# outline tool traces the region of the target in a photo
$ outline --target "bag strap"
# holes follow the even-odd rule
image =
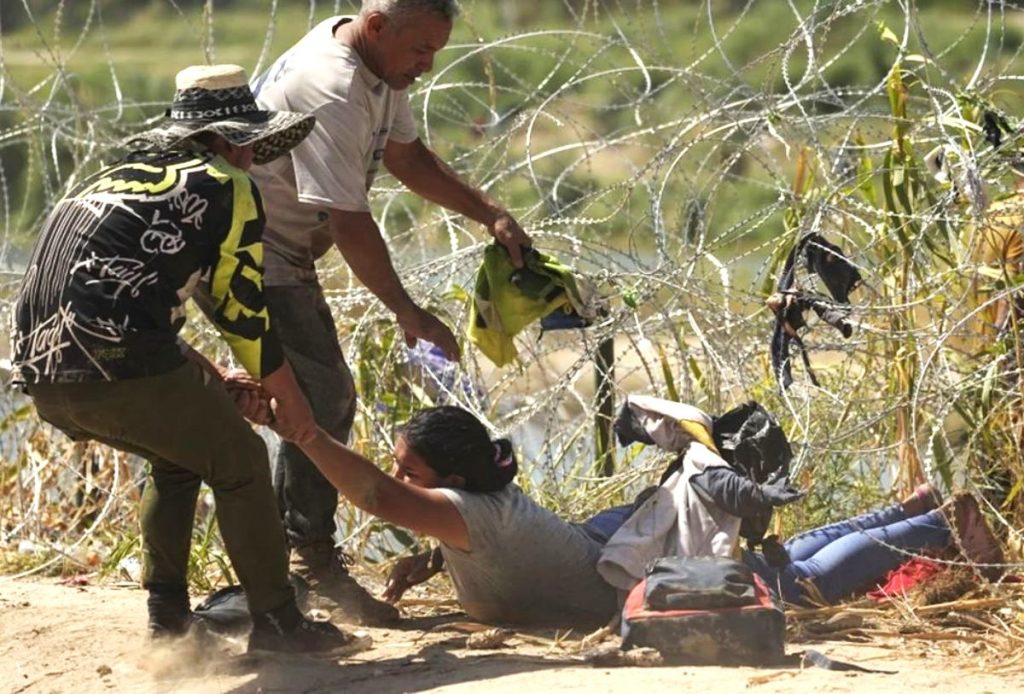
[[[897,671],[893,671],[873,669],[866,668],[862,666],[833,659],[816,650],[809,649],[795,654],[790,658],[799,659],[799,663],[801,667],[816,667],[824,669],[836,671],[859,672],[878,674],[897,674]]]

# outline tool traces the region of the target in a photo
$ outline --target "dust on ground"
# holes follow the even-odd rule
[[[547,691],[624,692],[662,691],[849,692],[955,691],[959,693],[1020,691],[1024,680],[1020,672],[1000,673],[971,659],[969,644],[880,637],[863,642],[827,641],[789,646],[789,652],[811,647],[831,657],[896,674],[850,673],[816,669],[732,667],[594,667],[581,661],[580,635],[546,631],[514,633],[504,647],[489,650],[467,648],[468,618],[453,607],[434,609],[435,616],[410,618],[394,628],[368,630],[374,641],[371,649],[338,659],[291,656],[244,656],[244,641],[217,640],[215,647],[196,648],[186,645],[154,647],[145,640],[145,593],[137,588],[112,585],[65,585],[56,579],[20,580],[0,577],[0,692],[225,692],[351,692],[486,691],[492,694]]]

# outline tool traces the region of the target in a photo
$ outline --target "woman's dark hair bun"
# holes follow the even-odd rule
[[[440,476],[458,475],[465,479],[467,491],[484,493],[502,490],[516,477],[518,466],[511,442],[506,437],[492,441],[486,428],[473,414],[461,408],[452,406],[441,406],[418,411],[403,427],[400,432],[409,446]]]
[[[498,484],[498,489],[502,488],[513,481],[518,471],[518,465],[511,441],[506,438],[502,438],[493,441],[496,451],[496,458],[495,463],[496,475],[495,480]]]

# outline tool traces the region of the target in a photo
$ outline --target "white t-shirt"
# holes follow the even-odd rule
[[[251,83],[258,101],[264,108],[315,114],[317,121],[312,133],[286,156],[250,170],[264,199],[267,222],[264,237],[266,274],[265,285],[286,285],[306,282],[315,277],[312,264],[333,245],[327,229],[328,208],[354,212],[370,212],[367,194],[380,167],[388,140],[406,144],[418,138],[406,91],[394,91],[368,69],[355,50],[334,37],[335,28],[355,17],[341,15],[321,22]]]
[[[527,497],[516,484],[510,484],[496,493],[474,493],[456,489],[440,489],[454,504],[467,526],[471,549],[470,553],[441,543],[446,566],[464,610],[473,618],[484,622],[553,627],[595,627],[607,623],[618,607],[616,590],[601,578],[596,568],[602,545],[579,525],[567,522]]]

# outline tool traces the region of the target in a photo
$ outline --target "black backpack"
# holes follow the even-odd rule
[[[778,422],[757,402],[752,400],[738,406],[713,420],[713,437],[723,459],[749,479],[759,484],[774,482],[789,475],[789,464],[793,457],[791,446]],[[754,550],[756,546],[764,544],[766,534],[770,526],[773,513],[769,510],[757,516],[742,519],[739,535],[747,540],[748,549]],[[766,553],[770,553],[770,549],[765,547]]]

